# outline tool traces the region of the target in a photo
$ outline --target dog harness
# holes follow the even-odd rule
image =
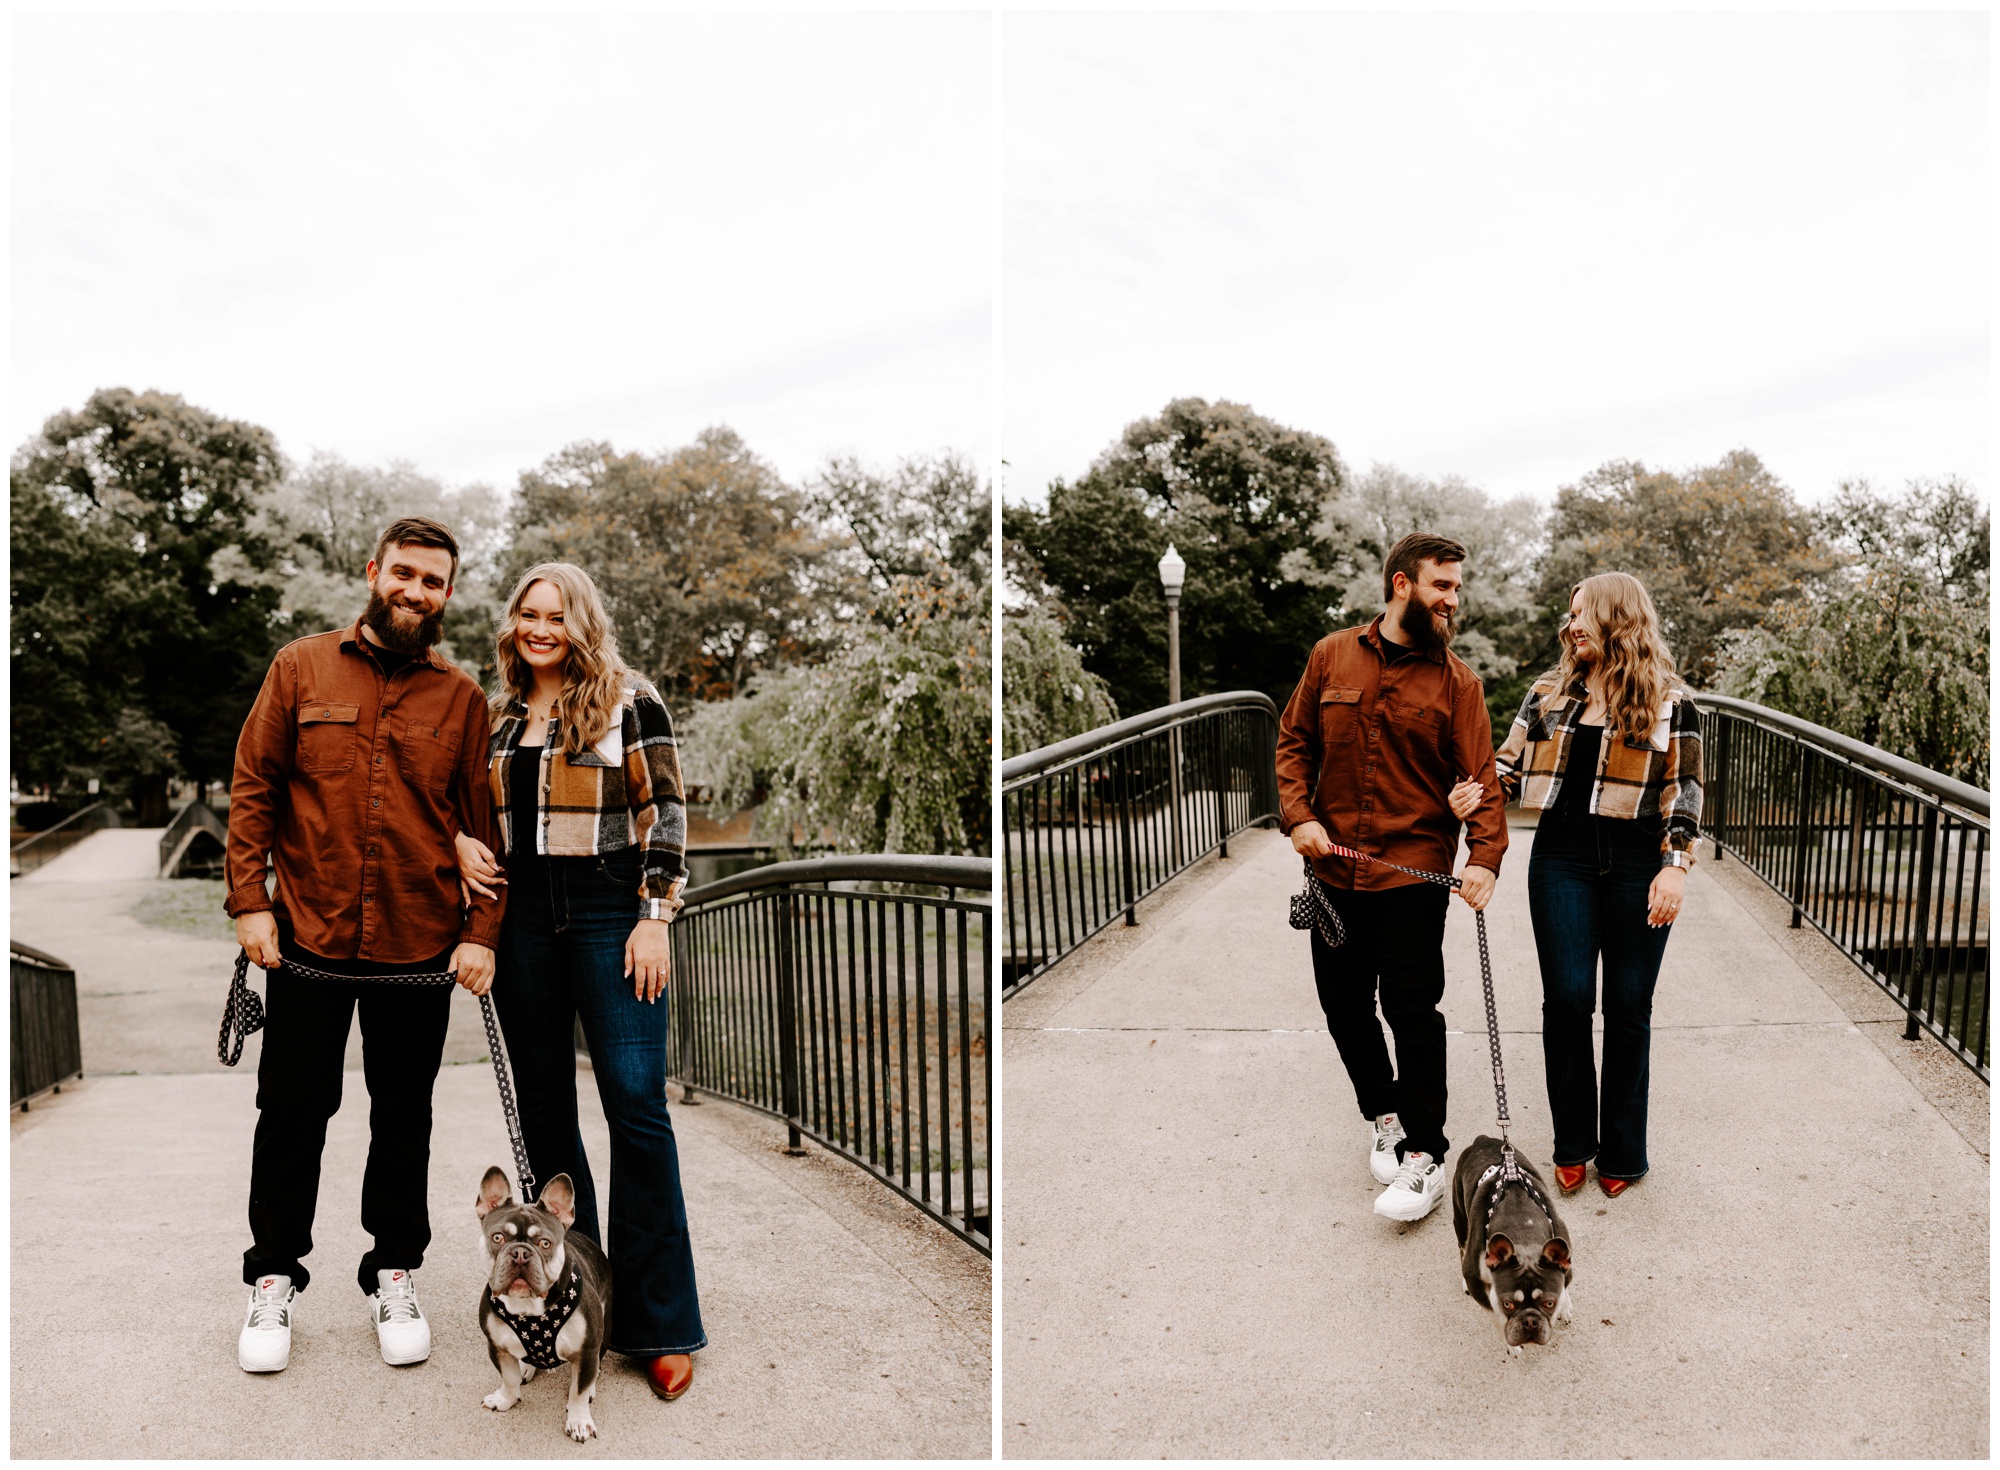
[[[554,1370],[562,1364],[556,1349],[556,1338],[579,1304],[581,1287],[579,1267],[572,1260],[563,1278],[545,1298],[545,1311],[541,1314],[517,1314],[510,1312],[499,1297],[493,1298],[494,1312],[517,1336],[526,1350],[526,1361],[540,1370]]]
[[[247,984],[248,954],[240,948],[218,1036],[218,1059],[226,1066],[236,1066],[248,1036],[263,1028],[266,1020],[263,1002]],[[489,1050],[523,1197],[532,1197],[536,1181],[529,1162],[515,1097],[489,991],[479,997]],[[373,977],[364,983],[445,984],[456,982],[456,971]],[[321,980],[354,982],[357,977],[334,975],[288,958],[281,961],[284,968],[298,975]]]

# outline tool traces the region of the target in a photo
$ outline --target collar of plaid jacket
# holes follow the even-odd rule
[[[622,763],[624,751],[623,712],[633,701],[633,692],[628,689],[620,708],[620,718],[611,722],[599,739],[581,753],[566,757],[573,766],[616,766]],[[495,724],[496,751],[509,755],[518,749],[527,724],[528,712],[525,702],[516,697],[498,717]],[[544,748],[556,748],[560,723],[551,716],[544,740]]]

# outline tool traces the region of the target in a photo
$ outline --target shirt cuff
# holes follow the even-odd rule
[[[249,913],[271,910],[274,906],[267,889],[264,877],[260,876],[255,882],[245,884],[230,892],[224,902],[225,913],[232,918]]]
[[[684,875],[675,877],[669,885],[667,894],[663,897],[642,897],[639,904],[639,918],[671,922],[682,908],[686,879]]]

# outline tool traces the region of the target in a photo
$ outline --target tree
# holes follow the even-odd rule
[[[1549,525],[1550,548],[1543,562],[1537,597],[1552,617],[1565,610],[1573,583],[1599,571],[1631,572],[1648,587],[1682,676],[1698,690],[1713,680],[1726,630],[1756,626],[1779,601],[1800,596],[1830,573],[1837,562],[1814,518],[1750,451],[1739,448],[1712,466],[1677,473],[1647,469],[1636,461],[1613,461],[1559,490]]]
[[[1988,555],[1990,512],[1974,489],[1956,479],[1910,482],[1900,496],[1882,495],[1864,481],[1846,482],[1818,517],[1821,529],[1846,562],[1838,574],[1796,598],[1776,604],[1757,627],[1724,633],[1717,682],[1719,691],[1782,709],[1983,788],[1989,784],[1990,719],[1989,590]]]
[[[1455,475],[1429,479],[1379,463],[1324,503],[1313,532],[1331,566],[1320,571],[1304,548],[1289,553],[1280,568],[1302,582],[1332,594],[1326,610],[1329,627],[1353,626],[1369,621],[1383,610],[1382,571],[1390,550],[1403,536],[1420,530],[1448,536],[1467,548],[1455,651],[1483,679],[1490,714],[1502,736],[1535,673],[1554,661],[1555,625],[1536,598],[1536,564],[1541,548],[1541,511],[1532,498],[1523,495],[1495,503],[1486,492]]]
[[[305,466],[291,472],[262,502],[252,528],[278,552],[270,567],[256,568],[238,548],[226,548],[215,561],[217,578],[272,587],[279,599],[277,621],[285,636],[296,637],[351,624],[366,603],[365,570],[382,531],[396,519],[415,515],[436,519],[451,529],[460,546],[460,567],[446,613],[441,651],[489,687],[494,673],[494,626],[504,591],[495,587],[506,546],[506,511],[500,497],[489,485],[473,484],[452,491],[403,460],[378,468],[353,465],[333,453],[320,452]]]
[[[11,590],[14,607],[29,625],[14,638],[16,677],[24,691],[39,659],[56,664],[58,704],[83,695],[85,730],[104,747],[127,707],[171,731],[183,771],[203,782],[228,775],[240,726],[268,665],[277,598],[272,589],[214,577],[216,554],[235,546],[252,565],[269,566],[274,550],[250,525],[255,509],[282,473],[276,443],[264,428],[214,415],[170,394],[106,388],[95,393],[80,411],[55,414],[15,458],[11,480],[15,495],[27,499],[25,522],[32,544],[25,580],[18,570]],[[142,822],[165,819],[167,774],[140,777],[134,794]],[[17,719],[16,740],[37,760],[63,741],[27,731]],[[67,532],[76,549],[67,566],[58,539]],[[106,771],[107,778],[124,785],[122,773]]]
[[[690,445],[665,455],[619,454],[602,442],[573,444],[522,476],[512,516],[512,547],[502,559],[505,591],[526,567],[543,560],[570,560],[586,568],[606,599],[626,661],[650,678],[670,702],[728,698],[760,671],[816,655],[827,641],[840,607],[858,602],[843,572],[828,559],[835,543],[807,519],[804,501],[727,428],[709,428]]]
[[[814,488],[814,510],[853,531],[858,586],[877,588],[866,617],[839,624],[839,645],[817,664],[759,675],[742,696],[696,709],[682,745],[690,777],[727,803],[765,802],[759,825],[786,845],[828,837],[844,851],[958,853],[984,851],[990,822],[991,619],[986,536],[991,494],[957,455],[905,460],[885,474],[848,460],[830,460]]]
[[[1067,640],[1055,610],[1044,606],[1032,606],[1002,617],[1003,757],[1010,758],[1114,722],[1119,715],[1102,679],[1084,667],[1082,656]]]
[[[1184,696],[1237,688],[1261,689],[1281,701],[1289,696],[1311,644],[1329,630],[1325,596],[1298,576],[1299,570],[1335,571],[1332,551],[1314,530],[1324,503],[1344,489],[1348,476],[1332,443],[1318,435],[1287,428],[1240,404],[1186,398],[1171,401],[1159,415],[1130,425],[1075,484],[1052,482],[1046,511],[1014,505],[1003,510],[1003,534],[1018,546],[1016,565],[1033,567],[1031,594],[1058,596],[1071,615],[1069,634],[1090,670],[1102,676],[1118,706],[1130,712],[1156,707],[1165,700],[1166,620],[1156,563],[1171,541],[1189,564],[1181,614]]]

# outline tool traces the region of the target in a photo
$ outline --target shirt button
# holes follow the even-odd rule
[[[372,897],[369,895],[364,895],[362,901],[365,905],[372,902]]]
[[[371,800],[371,807],[379,807],[380,803],[379,798]]]
[[[375,759],[374,763],[379,766],[383,763],[383,758],[378,755]]]

